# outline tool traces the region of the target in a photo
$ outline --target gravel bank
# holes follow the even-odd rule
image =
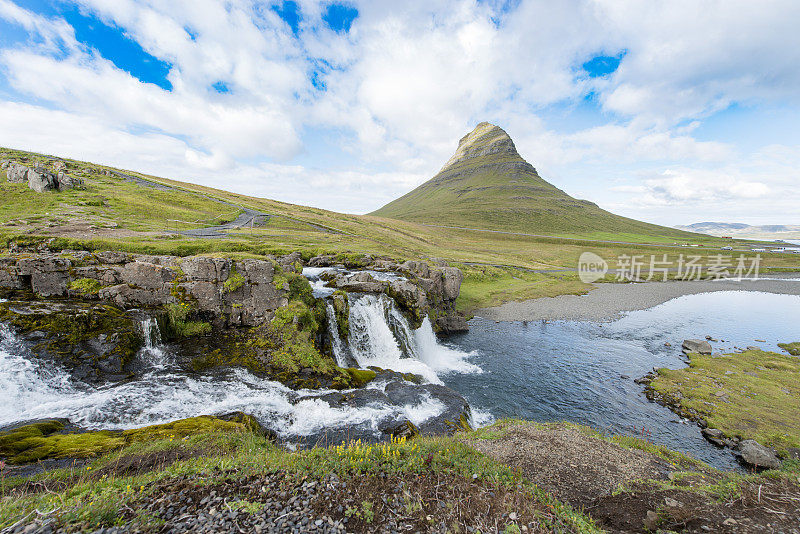
[[[800,273],[781,273],[764,275],[759,280],[684,281],[654,282],[619,284],[606,283],[596,284],[594,289],[585,295],[563,295],[551,298],[543,298],[517,302],[509,302],[497,307],[475,310],[474,315],[497,321],[573,320],[607,321],[618,317],[622,312],[647,309],[681,296],[702,293],[722,291],[752,291],[796,295],[800,295]]]

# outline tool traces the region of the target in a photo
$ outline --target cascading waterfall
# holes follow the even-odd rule
[[[199,376],[183,373],[176,369],[152,369],[138,379],[96,387],[74,381],[63,369],[38,361],[4,324],[0,323],[0,425],[27,420],[58,417],[69,418],[73,423],[88,429],[122,429],[169,422],[177,419],[205,414],[220,414],[239,410],[252,414],[264,424],[288,439],[311,436],[333,429],[359,429],[367,434],[380,435],[379,426],[384,419],[406,418],[418,425],[443,410],[440,402],[415,402],[404,406],[373,404],[363,407],[335,407],[314,396],[321,392],[310,390],[294,391],[277,382],[257,377],[242,369],[231,369],[213,376]]]
[[[417,330],[412,329],[407,320],[397,308],[393,300],[385,295],[350,295],[349,335],[351,353],[360,367],[376,366],[402,372],[409,372],[420,375],[427,380],[434,383],[441,383],[438,373],[456,372],[467,373],[480,372],[480,368],[468,362],[470,354],[450,348],[439,343],[427,317]]]
[[[340,367],[348,367],[347,355],[344,342],[339,333],[337,321],[334,306],[328,301],[326,305],[327,324],[331,342],[331,346],[334,357]]]
[[[169,364],[168,353],[163,349],[160,327],[156,319],[149,317],[142,320],[140,324],[143,332],[144,345],[140,351],[139,355],[140,359],[150,367],[156,369],[165,369]]]

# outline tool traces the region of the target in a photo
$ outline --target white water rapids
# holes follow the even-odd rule
[[[162,344],[158,324],[151,318],[141,323],[145,343],[135,362],[143,371],[133,380],[95,386],[76,381],[61,367],[37,359],[6,325],[0,324],[0,425],[40,418],[63,417],[84,428],[132,428],[205,414],[220,414],[239,410],[254,415],[260,422],[286,439],[317,435],[327,430],[357,427],[377,434],[381,421],[406,418],[417,425],[444,412],[445,407],[439,400],[428,397],[404,406],[373,402],[361,407],[333,406],[319,398],[310,398],[330,391],[294,391],[277,382],[257,377],[242,369],[231,369],[212,375],[198,375],[180,370],[167,346]],[[438,374],[449,372],[480,372],[479,368],[465,361],[469,355],[439,344],[428,321],[414,332],[388,297],[364,296],[352,299],[350,317],[350,352],[360,367],[373,366],[422,375],[428,382],[441,383]],[[334,354],[340,364],[347,364],[346,342],[338,337],[334,314],[331,306],[329,312],[330,330],[339,341],[333,341]],[[380,390],[387,384],[378,382],[366,387]]]

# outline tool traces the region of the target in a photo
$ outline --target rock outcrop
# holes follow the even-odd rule
[[[7,180],[11,183],[23,183],[27,182],[30,189],[40,193],[53,190],[63,191],[84,185],[83,181],[79,178],[65,173],[62,166],[55,173],[41,167],[28,167],[19,163],[11,161],[6,163],[6,170]]]
[[[713,351],[711,346],[709,342],[705,340],[695,339],[688,339],[683,341],[682,348],[683,352],[688,353],[697,353],[705,355],[710,355]]]
[[[29,346],[33,354],[42,359],[54,361],[70,371],[71,376],[79,380],[89,382],[115,381],[129,378],[127,367],[143,343],[143,334],[132,314],[111,305],[73,301],[50,302],[46,301],[9,301],[0,303],[0,321],[8,324],[15,332],[18,338]]]
[[[236,261],[222,258],[131,255],[118,252],[100,252],[95,254],[79,251],[66,251],[56,254],[16,254],[0,258],[0,289],[29,290],[41,297],[67,297],[108,301],[122,308],[145,307],[158,307],[170,304],[190,304],[196,308],[196,312],[219,327],[242,326],[254,326],[271,317],[273,311],[287,303],[286,290],[279,289],[273,284],[277,266],[284,272],[293,272],[297,267],[287,257],[262,260],[250,259]]]

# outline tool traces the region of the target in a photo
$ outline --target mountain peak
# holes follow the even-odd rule
[[[519,157],[513,141],[507,133],[501,128],[488,122],[481,122],[469,133],[460,139],[457,150],[444,166],[442,170],[452,167],[468,160],[494,154],[502,154]]]

